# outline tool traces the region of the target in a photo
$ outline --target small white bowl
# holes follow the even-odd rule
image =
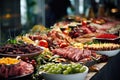
[[[62,74],[54,74],[46,73],[42,73],[42,74],[45,79],[46,80],[85,80],[86,77],[88,73],[88,69],[89,71],[88,67],[85,66],[83,67],[86,67],[86,71],[82,73],[70,74],[66,75]]]
[[[105,55],[111,57],[117,55],[120,51],[120,49],[118,49],[114,50],[104,51],[96,51],[96,53],[103,55]]]

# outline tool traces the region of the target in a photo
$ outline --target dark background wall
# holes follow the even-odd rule
[[[1,41],[2,41],[6,38],[14,37],[15,35],[16,37],[17,33],[18,35],[21,29],[21,25],[20,14],[20,0],[11,0],[13,1],[9,0],[1,0],[0,3],[0,21],[1,27],[0,25],[1,29],[1,35],[2,33],[1,37]]]

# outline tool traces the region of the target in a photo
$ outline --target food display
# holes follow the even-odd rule
[[[119,44],[109,43],[96,43],[98,44],[85,45],[85,47],[91,50],[93,50],[97,53],[103,55],[105,55],[111,57],[117,55],[120,51],[120,45]]]
[[[76,80],[80,80],[78,79],[83,80],[84,80],[86,76],[86,75],[88,72],[88,67],[84,66],[80,64],[64,64],[58,63],[60,64],[51,63],[47,63],[49,64],[46,64],[42,66],[41,67],[40,72],[46,80],[57,80],[57,79],[61,80],[65,79],[66,80],[70,80],[71,78]]]
[[[12,65],[16,64],[20,62],[20,60],[13,58],[8,57],[4,58],[4,57],[0,59],[0,65],[4,64],[5,65]]]
[[[27,75],[33,73],[34,69],[34,67],[30,64],[27,63],[23,61],[12,58],[7,57],[5,58],[1,58],[0,61],[0,78],[2,79],[6,79],[13,78],[17,76],[22,76]]]
[[[101,50],[105,51],[112,50],[120,49],[120,45],[119,44],[109,43],[96,43],[98,44],[85,45],[85,47],[91,50],[101,51]]]
[[[95,64],[99,63],[100,60],[105,61],[107,61],[109,57],[110,57],[114,56],[120,52],[120,43],[119,45],[120,40],[119,35],[114,32],[119,31],[115,29],[119,29],[120,23],[119,21],[114,20],[106,18],[95,18],[89,19],[80,17],[76,16],[78,17],[73,17],[76,19],[61,21],[56,23],[49,29],[48,29],[41,25],[36,25],[27,33],[26,34],[17,36],[14,40],[9,39],[9,43],[5,43],[5,44],[0,46],[0,58],[1,56],[0,63],[0,78],[5,78],[5,79],[16,76],[21,76],[28,75],[34,73],[31,77],[35,80],[40,80],[36,78],[42,78],[41,75],[44,76],[44,80],[59,80],[69,80],[73,79],[74,80],[85,80],[85,78],[88,72],[88,67]],[[101,39],[106,41],[104,42],[103,42],[97,39]],[[16,59],[17,56],[20,56],[20,59]],[[107,41],[110,40],[112,41]]]
[[[28,54],[37,52],[41,50],[41,48],[34,46],[31,44],[7,44],[1,47],[0,48],[0,53],[3,54]]]
[[[21,59],[24,61],[31,64],[35,67],[37,63],[36,60],[28,57],[23,58],[25,59]]]
[[[0,56],[5,57],[14,57],[14,58],[18,56],[20,56],[22,59],[26,57],[33,57],[40,54],[43,50],[42,48],[35,46],[32,44],[27,44],[24,43],[20,44],[6,44],[0,47]]]
[[[79,48],[75,48],[70,46],[69,47],[54,49],[52,52],[55,54],[59,55],[63,57],[71,60],[77,62],[81,62],[79,61],[83,62],[82,61],[84,62],[92,60],[91,56],[92,57],[93,56],[94,57],[98,56],[93,52],[91,51],[86,49],[82,50],[83,49],[80,50]]]
[[[96,29],[88,25],[84,26],[80,26],[72,27],[72,29],[69,33],[69,35],[72,37],[70,38],[75,38],[83,35],[92,33],[96,32]],[[70,26],[70,28],[71,28],[71,27]]]
[[[82,73],[86,71],[86,67],[82,66],[84,65],[78,64],[74,64],[76,63],[70,64],[65,64],[59,63],[57,64],[53,63],[49,63],[47,64],[46,64],[42,66],[41,66],[40,70],[42,71],[40,72],[45,72],[53,74],[62,74],[66,75],[69,74]]]
[[[31,44],[36,45],[35,42],[26,36],[19,36],[15,38],[18,40],[19,42],[19,40],[24,42],[28,44]]]
[[[84,49],[84,44],[80,43],[73,43],[72,45],[76,48]]]

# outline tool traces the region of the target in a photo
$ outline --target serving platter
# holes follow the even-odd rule
[[[7,78],[0,78],[3,80],[30,80],[32,75],[34,72],[35,71],[31,72],[31,73],[18,76],[15,76]]]
[[[17,58],[15,57],[20,56],[20,58],[31,57],[33,57],[38,55],[44,50],[40,50],[42,51],[38,51],[33,53],[19,54],[6,54],[0,53],[0,57],[10,57]]]
[[[84,62],[80,62],[80,64],[86,65],[88,67],[92,66],[98,63],[99,61],[102,57],[101,55],[97,54],[99,56],[97,58],[93,57],[92,58],[91,56],[92,60]]]
[[[111,57],[117,55],[120,51],[120,49],[118,49],[114,50],[104,51],[96,51],[97,54],[105,55],[109,57]]]

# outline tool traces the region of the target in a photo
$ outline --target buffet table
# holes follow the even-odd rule
[[[117,32],[119,28],[120,30],[120,22],[115,20],[103,18],[93,19],[88,20],[84,18],[80,18],[80,21],[72,21],[74,22],[65,21],[59,22],[55,24],[50,28],[52,29],[48,29],[43,26],[39,25],[34,26],[30,31],[30,32],[23,35],[16,36],[15,39],[8,39],[5,44],[0,45],[0,59],[2,59],[0,65],[0,78],[3,78],[8,79],[12,77],[16,79],[16,75],[18,79],[26,77],[26,75],[29,77],[34,77],[34,80],[37,80],[37,78],[40,80],[41,76],[43,76],[47,80],[57,80],[59,77],[59,80],[72,80],[70,79],[77,80],[88,80],[98,72],[107,62],[108,58],[109,58],[116,55],[120,52],[120,36],[114,32]],[[92,71],[90,71],[90,66],[96,66],[98,70]],[[18,65],[12,61],[11,61],[14,56],[15,60],[19,60],[19,65]],[[11,63],[7,63],[3,60],[7,57],[11,58],[10,59],[10,60],[6,59],[10,62],[13,62],[12,64]],[[10,69],[8,65],[12,66],[11,67]],[[21,73],[17,73],[15,72],[20,72]],[[18,58],[16,57],[21,56]],[[32,76],[30,75],[33,74]]]

